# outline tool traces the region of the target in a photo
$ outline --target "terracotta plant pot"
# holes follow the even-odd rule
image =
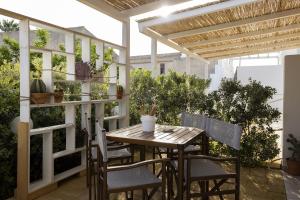
[[[78,62],[75,64],[75,68],[76,80],[86,80],[90,79],[90,67],[88,63],[86,62],[84,62],[80,61],[82,62]]]
[[[117,98],[118,99],[122,99],[123,95],[123,91],[117,91],[117,96],[116,94]]]
[[[300,176],[300,161],[293,160],[289,158],[286,159],[287,163],[287,171],[290,175],[299,176]]]
[[[49,101],[50,93],[31,93],[31,102],[35,104],[44,104],[48,102]]]
[[[63,90],[57,90],[59,91],[55,91],[53,94],[54,98],[54,102],[57,103],[61,103],[63,100],[64,94]]]

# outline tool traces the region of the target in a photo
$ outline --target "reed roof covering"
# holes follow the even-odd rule
[[[197,54],[206,59],[211,60],[232,57],[283,50],[300,47],[300,0],[259,0],[254,2],[235,7],[206,14],[185,18],[171,22],[150,26],[148,28],[182,47],[186,48],[190,51]],[[182,13],[197,9],[197,7],[178,12]],[[149,19],[144,19],[138,22],[143,23],[154,18]],[[219,3],[225,2],[221,0]]]
[[[160,1],[158,0],[105,0],[105,2],[117,9],[117,10],[122,11],[126,10],[140,6],[157,1]]]

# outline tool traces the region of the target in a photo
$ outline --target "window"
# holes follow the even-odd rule
[[[160,74],[165,74],[165,63],[160,63]]]

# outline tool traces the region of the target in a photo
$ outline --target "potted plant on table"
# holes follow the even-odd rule
[[[43,104],[49,101],[50,93],[47,93],[47,91],[45,83],[40,79],[33,79],[32,83],[31,84],[31,101],[35,104]]]
[[[291,144],[291,145],[288,149],[292,152],[292,156],[291,157],[286,159],[287,163],[287,172],[292,175],[299,176],[300,176],[300,141],[297,140],[293,135],[294,134],[289,134],[289,139],[288,137],[287,142]]]
[[[157,120],[157,118],[155,116],[157,108],[157,107],[154,103],[151,107],[150,105],[149,108],[145,108],[144,105],[141,110],[141,117],[142,127],[144,132],[154,132],[155,128],[155,124]]]

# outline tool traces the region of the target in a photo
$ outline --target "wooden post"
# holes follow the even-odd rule
[[[24,122],[20,122],[19,124],[18,131],[18,135],[17,144],[18,142],[17,149],[17,190],[17,200],[27,200],[28,198],[28,194],[29,174],[28,164],[29,158],[28,150],[29,148],[29,123]]]

